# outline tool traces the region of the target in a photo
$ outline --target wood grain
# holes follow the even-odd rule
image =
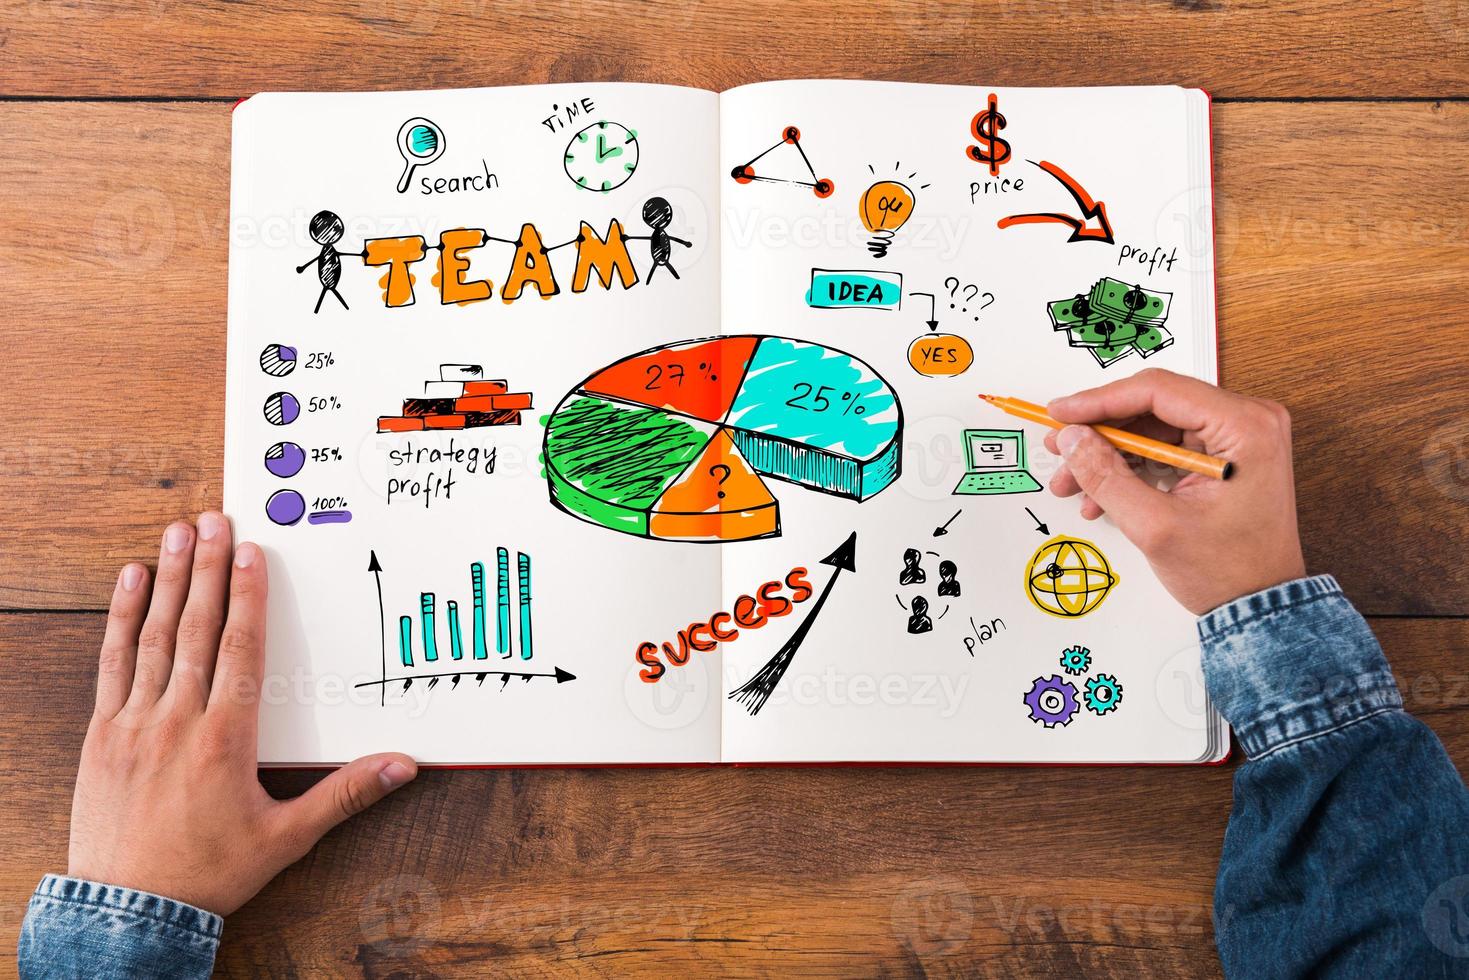
[[[1469,106],[1457,104],[1329,105],[1250,104],[1217,106],[1215,134],[1222,374],[1231,387],[1284,400],[1295,413],[1302,527],[1313,569],[1334,572],[1366,612],[1469,614],[1469,531],[1462,514],[1469,497],[1469,417],[1463,410],[1465,332],[1457,317],[1469,258],[1461,188],[1469,184]],[[123,561],[154,558],[163,524],[220,504],[228,216],[229,108],[215,105],[0,104],[0,264],[7,276],[6,385],[0,387],[0,416],[8,436],[0,445],[0,521],[24,546],[0,549],[0,606],[11,608],[102,608]],[[237,229],[239,234],[297,234],[298,228]]]
[[[1295,416],[1303,536],[1313,569],[1334,571],[1363,609],[1393,616],[1469,615],[1469,415],[1463,411],[1466,336],[1459,311],[1469,260],[1464,188],[1469,182],[1469,12],[1462,1],[1099,0],[1062,5],[1029,0],[833,0],[829,3],[575,0],[360,0],[167,3],[161,0],[0,0],[0,269],[5,285],[0,422],[0,611],[0,634],[0,658],[27,671],[0,720],[0,948],[12,948],[28,894],[43,871],[64,869],[71,782],[88,715],[102,615],[72,610],[103,607],[119,564],[153,557],[162,525],[220,503],[229,161],[228,101],[260,90],[440,87],[609,79],[725,87],[776,77],[860,77],[963,84],[1060,85],[1178,82],[1251,104],[1216,105],[1214,136],[1223,381],[1286,401]],[[660,769],[434,772],[331,835],[228,922],[218,975],[721,974],[1218,976],[1209,900],[1230,798],[1231,768]],[[1461,770],[1469,759],[1469,620],[1376,618],[1409,708],[1434,727]],[[263,777],[276,795],[298,794],[318,776],[275,771]]]
[[[433,772],[329,836],[227,923],[219,964],[220,976],[561,974],[696,971],[732,976],[886,974],[1216,976],[1210,896],[1231,794],[1232,767],[706,768]],[[71,782],[90,708],[102,614],[0,614],[0,651],[25,651],[24,722],[0,724],[0,847],[0,948],[12,948],[26,897],[44,871],[64,870]],[[1469,624],[1463,620],[1375,620],[1410,709],[1434,729],[1461,770],[1469,759]],[[299,793],[319,777],[306,772],[272,772],[264,780],[278,797]]]
[[[326,5],[285,0],[245,4],[216,0],[179,6],[159,0],[131,4],[108,0],[11,0],[23,16],[5,17],[0,28],[0,95],[238,97],[264,90],[405,89],[617,79],[723,88],[771,77],[860,77],[963,84],[1050,86],[1166,82],[1201,86],[1221,97],[1437,97],[1469,94],[1469,16],[1460,0],[1241,2],[1216,0],[1100,0],[1066,5],[1032,0],[829,0],[825,2],[662,0],[632,4],[610,0],[346,0]]]

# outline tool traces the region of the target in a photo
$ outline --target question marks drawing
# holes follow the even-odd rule
[[[981,292],[977,285],[962,283],[957,277],[951,276],[946,278],[944,282],[951,298],[950,309],[957,309],[962,313],[968,313],[970,305],[976,298],[983,297],[984,301],[976,309],[973,318],[977,323],[979,319],[978,313],[996,301],[994,294],[989,292]],[[961,285],[963,289],[963,299],[958,298]]]
[[[708,470],[709,475],[715,477],[718,485],[722,486],[730,476],[732,472],[731,468],[725,464],[721,463],[710,466]],[[725,499],[725,492],[721,489],[717,494],[719,499]]]

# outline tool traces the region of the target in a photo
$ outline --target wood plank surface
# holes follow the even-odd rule
[[[1210,896],[1231,794],[1232,767],[677,768],[426,772],[416,783],[336,831],[226,923],[219,976],[343,975],[388,976],[652,972],[768,976],[800,971],[845,976],[890,974],[1216,976]],[[0,948],[13,948],[24,903],[42,873],[64,870],[72,778],[90,708],[102,614],[0,614],[0,651],[24,651],[27,674],[0,729],[0,921]],[[1410,709],[1435,730],[1462,771],[1469,759],[1469,624],[1462,620],[1374,620]],[[307,772],[273,772],[264,779],[276,796],[295,795],[319,777]]]
[[[1458,317],[1469,261],[1463,190],[1469,183],[1469,104],[1266,104],[1217,105],[1214,131],[1222,375],[1226,385],[1283,400],[1294,412],[1303,533],[1312,570],[1335,572],[1364,611],[1383,613],[1469,614],[1469,521],[1469,413],[1464,412],[1466,331]],[[0,549],[0,608],[101,608],[121,562],[154,557],[163,524],[220,503],[228,218],[229,112],[225,105],[11,102],[0,111],[0,265],[7,277],[5,383],[0,389],[0,523],[22,546]],[[236,230],[242,234],[299,234],[284,228]]]
[[[975,976],[1217,976],[1209,898],[1230,803],[1232,764],[1219,767],[621,768],[598,770],[434,771],[332,834],[226,923],[218,976],[466,976],[473,973],[568,974],[575,970],[773,976],[798,970],[837,976],[963,972]],[[12,948],[26,896],[45,871],[64,871],[72,780],[90,710],[102,614],[0,614],[0,650],[25,652],[26,688],[43,696],[46,711],[7,697],[0,729],[0,908],[0,949]],[[1461,771],[1469,758],[1469,622],[1386,619],[1373,621],[1409,708],[1437,732]],[[276,796],[296,795],[318,774],[275,772],[263,777]]]
[[[721,89],[751,81],[782,77],[860,77],[963,84],[1086,85],[1166,81],[1205,87],[1221,98],[1439,97],[1469,95],[1469,14],[1461,0],[1298,0],[1291,2],[1208,0],[1106,0],[1069,4],[1027,0],[829,0],[824,2],[676,0],[343,0],[328,5],[279,0],[257,3],[90,0],[8,0],[0,25],[0,96],[237,97],[268,89],[406,89],[609,79],[672,83]]]
[[[1069,5],[1029,0],[752,0],[736,5],[693,0],[338,0],[334,3],[127,0],[0,0],[0,273],[6,281],[0,383],[0,657],[25,669],[0,718],[0,950],[13,948],[27,896],[43,871],[64,869],[72,779],[89,711],[101,614],[121,563],[154,559],[163,524],[221,502],[230,100],[262,90],[422,88],[609,79],[724,88],[775,77],[861,77],[958,84],[1063,85],[1177,82],[1213,92],[1217,236],[1222,381],[1287,402],[1295,416],[1302,530],[1312,571],[1334,571],[1381,636],[1409,708],[1435,730],[1462,771],[1469,759],[1469,429],[1462,295],[1469,271],[1469,7],[1461,0],[1103,0]],[[434,772],[334,833],[227,922],[219,976],[575,974],[1218,976],[1210,902],[1235,766],[1209,768],[711,768]],[[276,795],[295,795],[318,776],[276,771],[263,777]],[[290,227],[235,232],[297,235]]]

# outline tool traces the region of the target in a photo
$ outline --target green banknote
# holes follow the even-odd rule
[[[1078,293],[1074,298],[1059,300],[1048,303],[1048,313],[1055,330],[1062,330],[1081,325],[1091,313],[1088,297]]]
[[[1100,366],[1105,367],[1129,354],[1136,348],[1131,344],[1113,347],[1109,346],[1089,347],[1088,349]]]
[[[1092,288],[1088,302],[1092,312],[1124,321],[1148,325],[1161,324],[1168,315],[1171,293],[1145,289],[1111,278],[1102,278]]]
[[[1160,326],[1152,326],[1142,328],[1133,342],[1140,354],[1145,358],[1173,344],[1174,339],[1170,332]]]
[[[1121,323],[1111,319],[1095,317],[1080,325],[1069,329],[1068,338],[1071,346],[1082,347],[1121,347],[1133,342],[1140,334],[1139,325],[1130,323]]]

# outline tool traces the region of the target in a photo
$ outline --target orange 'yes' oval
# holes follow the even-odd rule
[[[972,348],[968,341],[958,335],[942,333],[932,333],[920,336],[913,341],[908,350],[908,360],[914,370],[923,375],[933,377],[955,376],[963,373],[972,365],[974,356]]]

